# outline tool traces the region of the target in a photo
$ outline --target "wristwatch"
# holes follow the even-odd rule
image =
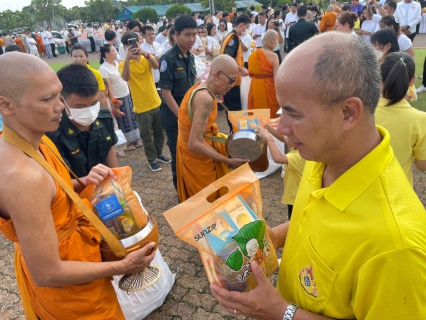
[[[377,6],[378,8],[382,6],[380,2],[377,2]]]
[[[291,302],[290,302],[287,308],[286,309],[284,316],[283,315],[283,320],[293,320],[293,318],[297,309],[300,308],[297,305]]]
[[[196,51],[199,52],[199,48],[197,48]]]

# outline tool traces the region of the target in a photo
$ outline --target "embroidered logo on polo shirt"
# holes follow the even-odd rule
[[[74,129],[73,131],[70,127],[68,130],[68,134],[70,135],[74,133]]]
[[[306,267],[302,269],[299,273],[299,281],[303,289],[310,295],[316,298],[318,297],[318,291],[316,286],[316,282],[313,270],[313,266],[311,265],[310,267]]]
[[[108,135],[106,138],[106,141],[110,141],[111,139],[110,135],[109,137]]]
[[[73,155],[74,155],[80,152],[80,149],[76,149],[75,151],[71,151],[70,154]]]

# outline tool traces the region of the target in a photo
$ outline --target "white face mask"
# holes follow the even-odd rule
[[[66,106],[65,110],[69,119],[74,121],[79,124],[83,126],[88,126],[92,124],[96,119],[98,116],[100,109],[100,104],[99,100],[95,105],[89,107],[81,108],[76,109],[70,108],[64,98],[64,102]]]
[[[379,60],[383,57],[384,53],[380,50],[375,50],[375,54],[378,61]]]

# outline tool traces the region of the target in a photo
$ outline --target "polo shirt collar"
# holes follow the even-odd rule
[[[380,98],[379,103],[378,101],[378,106],[389,107],[406,108],[411,108],[411,105],[404,99],[403,99],[396,103],[392,105],[388,106],[387,105],[390,100],[385,98]]]
[[[357,163],[340,176],[332,185],[326,188],[322,188],[322,181],[325,163],[315,163],[307,180],[314,186],[316,191],[311,194],[316,199],[323,197],[332,205],[342,212],[366,190],[383,171],[386,166],[393,155],[393,151],[390,147],[390,135],[387,130],[380,126],[376,125],[377,129],[382,137],[382,142]]]
[[[175,52],[180,59],[185,59],[185,57],[183,53],[178,45],[179,44],[175,44],[174,48]],[[190,52],[189,50],[187,53],[187,57],[189,57],[191,53]]]

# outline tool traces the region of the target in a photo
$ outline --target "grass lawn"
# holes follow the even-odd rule
[[[415,87],[417,88],[421,86],[421,82],[423,81],[418,78],[423,74],[423,67],[424,61],[426,54],[426,49],[421,49],[415,48],[417,49],[414,49],[415,54],[415,58],[416,70],[417,79],[415,82]],[[419,100],[410,102],[411,105],[416,108],[422,111],[426,111],[426,92],[418,94],[418,99]]]
[[[51,68],[56,72],[62,68],[63,67],[70,63],[50,63]],[[90,62],[90,66],[95,69],[98,70],[100,66],[100,63],[98,62]]]

